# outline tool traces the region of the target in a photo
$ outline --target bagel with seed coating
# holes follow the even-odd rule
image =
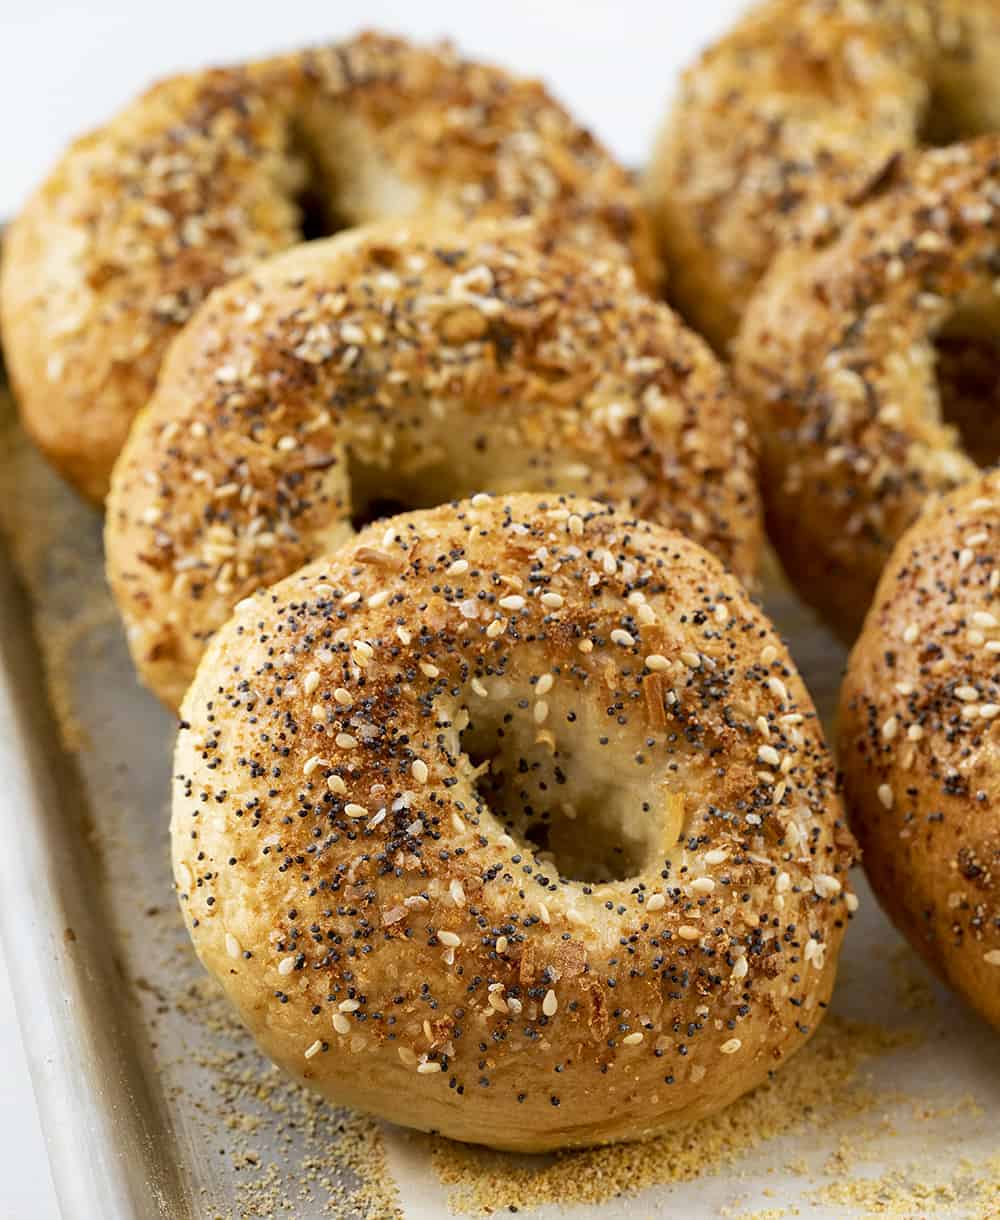
[[[540,84],[458,56],[450,46],[425,47],[369,32],[339,43],[259,62],[177,76],[157,84],[101,128],[73,144],[5,236],[0,302],[6,361],[25,427],[63,475],[93,500],[104,500],[112,466],[135,415],[151,395],[168,342],[213,288],[311,233],[398,217],[435,219],[459,231],[472,219],[529,216],[595,253],[604,247],[633,262],[650,286],[659,278],[651,240],[628,175]]]
[[[761,451],[762,485],[770,535],[797,590],[849,640],[855,637],[895,543],[931,497],[949,492],[1000,455],[1000,434],[995,411],[1000,324],[997,269],[1000,264],[1000,137],[990,136],[900,159],[830,244],[818,250],[788,248],[777,258],[749,304],[733,349],[734,376],[752,414]]]
[[[613,256],[598,260],[560,242],[554,249],[532,223],[472,227],[462,234],[395,224],[352,230],[279,256],[215,292],[171,347],[152,402],[138,419],[115,469],[106,522],[108,574],[142,678],[169,704],[177,707],[208,638],[242,597],[281,578],[351,535],[354,524],[397,507],[430,506],[477,491],[563,490],[587,493],[676,526],[716,552],[746,580],[754,575],[761,534],[753,457],[743,412],[710,348],[666,307],[639,291],[630,268]]]
[[[500,1148],[537,1151],[643,1137],[713,1112],[765,1079],[814,1032],[824,1013],[852,898],[846,876],[853,844],[841,818],[833,768],[811,700],[781,640],[736,579],[702,548],[673,531],[572,496],[484,496],[375,523],[338,551],[246,600],[211,642],[184,702],[175,760],[172,836],[176,885],[196,949],[266,1053],[291,1074],[334,1101],[366,1109],[398,1123]]]
[[[840,753],[847,802],[866,872],[881,903],[923,958],[1000,1031],[1000,782],[998,776],[1000,718],[1000,476],[992,473],[975,479],[928,509],[902,537],[880,581],[877,597],[853,651],[841,695]]]
[[[756,283],[783,246],[833,232],[893,156],[919,148],[1000,130],[1000,10],[993,0],[769,0],[757,4],[685,73],[679,94],[656,146],[644,189],[670,271],[671,297],[686,316],[720,348],[732,337]]]

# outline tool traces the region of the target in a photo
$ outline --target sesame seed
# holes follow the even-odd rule
[[[440,671],[438,667],[429,662],[422,661],[419,664],[419,668],[424,675],[431,678],[439,677]]]
[[[280,975],[285,976],[289,975],[293,971],[295,964],[295,956],[291,955],[285,957],[279,961],[277,969]]]
[[[544,606],[549,609],[557,609],[562,607],[564,603],[564,599],[562,595],[554,592],[546,592],[541,596],[541,601]]]
[[[423,1061],[418,1064],[416,1071],[420,1074],[432,1074],[440,1072],[443,1069],[441,1063],[437,1061]]]
[[[546,994],[543,1000],[542,1009],[544,1015],[550,1017],[555,1015],[558,1009],[558,1000],[553,989],[549,989]]]
[[[408,1047],[400,1045],[397,1049],[398,1056],[405,1066],[413,1068],[417,1065],[418,1059],[416,1054]]]
[[[349,1013],[357,1011],[361,1006],[359,1001],[355,999],[346,999],[338,1005],[339,1011],[343,1013]]]
[[[534,706],[533,717],[535,723],[540,725],[546,721],[549,711],[548,703],[543,700],[538,700]]]
[[[342,687],[338,687],[333,691],[333,696],[338,705],[347,708],[353,706],[353,697],[349,691]]]
[[[344,795],[347,791],[347,785],[341,776],[337,774],[332,774],[326,779],[327,786],[330,791],[338,795]]]
[[[369,810],[365,807],[356,803],[347,803],[344,807],[344,811],[347,816],[353,819],[364,818],[369,816]]]
[[[338,1034],[343,1035],[350,1033],[352,1026],[348,1017],[336,1011],[332,1016],[332,1023],[333,1027]]]
[[[463,907],[466,901],[466,897],[464,889],[460,880],[452,878],[449,888],[450,895],[454,904],[458,907]]]
[[[733,966],[730,977],[734,980],[739,980],[743,978],[747,975],[749,968],[748,960],[745,955],[738,957]]]
[[[769,688],[776,698],[783,702],[787,700],[787,689],[783,681],[779,677],[772,676],[768,682]]]
[[[554,676],[550,673],[546,673],[541,676],[536,683],[535,690],[536,694],[540,696],[548,693],[552,688],[554,684]]]
[[[641,1031],[636,1031],[625,1036],[622,1041],[624,1045],[632,1046],[639,1045],[644,1039],[644,1035]]]
[[[742,1046],[742,1041],[737,1038],[732,1038],[723,1043],[720,1048],[722,1054],[730,1055],[739,1051]]]
[[[831,897],[840,893],[842,889],[841,882],[835,877],[829,874],[819,874],[814,878],[813,885],[814,890],[820,897]]]
[[[716,883],[712,878],[706,877],[700,877],[691,882],[691,890],[699,894],[708,894],[713,892],[716,887]]]
[[[495,949],[500,956],[507,952],[508,945],[508,938],[502,935],[497,938]]]
[[[681,925],[678,929],[678,934],[682,939],[689,940],[695,940],[699,938],[700,934],[699,929],[691,925]]]
[[[907,644],[912,644],[917,640],[919,632],[918,627],[914,624],[910,622],[903,631],[902,636],[903,642]]]
[[[499,599],[498,605],[503,609],[511,611],[516,611],[524,608],[526,604],[524,596],[518,595],[507,595]]]
[[[666,657],[660,654],[651,654],[645,657],[645,665],[651,672],[660,672],[665,671],[671,668],[670,663]]]
[[[489,624],[486,630],[486,634],[488,638],[493,639],[497,638],[504,633],[506,626],[506,620],[502,619],[494,619]]]
[[[367,599],[367,606],[372,609],[377,609],[386,603],[391,595],[388,590],[379,590]]]
[[[455,948],[461,945],[461,938],[453,932],[446,930],[442,930],[437,933],[438,940],[444,945],[448,947]]]
[[[470,566],[466,559],[457,559],[447,569],[448,575],[461,575],[467,572]]]
[[[303,691],[307,696],[312,694],[318,687],[320,683],[320,674],[315,670],[308,671],[303,679]]]
[[[1000,967],[1000,949],[988,950],[983,956],[983,959],[988,965]]]
[[[663,909],[666,904],[666,900],[664,894],[658,892],[651,895],[646,902],[645,905],[647,911],[654,912]]]
[[[339,732],[335,737],[335,743],[340,749],[347,750],[355,748],[358,744],[357,738],[350,734],[343,732]]]
[[[891,787],[884,783],[878,787],[877,794],[879,800],[884,807],[888,810],[893,807],[893,793]]]
[[[411,766],[411,771],[414,779],[421,785],[426,784],[429,776],[429,769],[427,765],[423,760],[418,758],[414,760]]]
[[[619,628],[615,628],[610,633],[610,638],[612,642],[621,646],[626,647],[632,646],[635,642],[631,634],[623,629]]]
[[[723,863],[727,857],[727,852],[721,849],[712,849],[705,853],[704,859],[706,863],[713,866]]]
[[[233,959],[238,959],[241,952],[241,947],[239,942],[233,934],[227,932],[225,936],[225,947],[228,956]]]
[[[769,766],[776,767],[780,765],[781,757],[777,750],[773,746],[767,745],[763,745],[758,748],[757,755],[758,760]]]
[[[685,650],[680,653],[680,660],[689,668],[699,668],[701,664],[701,659],[697,653],[689,650]]]
[[[304,1051],[304,1056],[307,1060],[312,1058],[322,1050],[322,1043],[320,1040],[316,1040]]]
[[[882,736],[887,741],[891,741],[896,735],[898,727],[898,718],[894,715],[888,718],[882,725]]]
[[[768,644],[761,650],[760,657],[761,664],[768,667],[776,658],[778,654],[777,648],[772,644]]]

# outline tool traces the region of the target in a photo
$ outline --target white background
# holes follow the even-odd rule
[[[743,0],[508,0],[499,3],[396,0],[271,0],[267,3],[177,0],[151,5],[129,0],[58,3],[46,0],[0,0],[0,217],[12,215],[71,138],[104,119],[156,76],[210,62],[223,62],[343,36],[365,25],[424,38],[450,37],[467,54],[496,61],[522,74],[539,75],[626,163],[640,165],[646,158],[679,69],[744,6]],[[0,952],[0,1220],[56,1220],[58,1213]]]

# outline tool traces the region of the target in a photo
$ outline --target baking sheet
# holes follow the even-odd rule
[[[0,924],[64,1216],[80,1218],[313,1216],[439,1218],[452,1208],[536,1217],[759,1216],[1000,1216],[1000,1039],[926,974],[881,915],[859,875],[860,910],[848,936],[831,1017],[810,1045],[768,1085],[715,1120],[646,1145],[536,1160],[491,1154],[405,1133],[325,1105],[284,1079],[256,1053],[195,961],[181,923],[169,876],[167,799],[173,724],[153,698],[138,687],[103,579],[99,516],[64,487],[25,441],[0,388],[0,776],[0,814],[6,849],[0,856]],[[831,712],[845,654],[775,579],[765,600],[796,655],[822,712]]]

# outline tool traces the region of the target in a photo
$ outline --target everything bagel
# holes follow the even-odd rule
[[[873,888],[894,921],[933,968],[1000,1030],[1000,780],[998,774],[1000,678],[1000,476],[993,473],[976,479],[931,507],[901,539],[880,582],[876,599],[852,655],[841,695],[840,754],[848,806]]]
[[[734,346],[734,375],[752,413],[761,449],[762,481],[770,535],[799,591],[849,639],[857,633],[894,544],[932,496],[950,491],[1000,455],[1000,432],[995,411],[1000,328],[1000,138],[992,137],[901,158],[831,244],[820,250],[788,249],[777,258],[748,307]]]
[[[212,289],[259,260],[292,246],[317,227],[323,231],[404,215],[438,220],[460,231],[470,219],[529,216],[596,253],[603,247],[633,261],[645,283],[658,279],[651,241],[627,175],[539,84],[460,58],[448,47],[418,48],[396,38],[368,33],[339,44],[257,63],[175,77],[154,86],[104,127],[74,143],[6,235],[0,296],[6,361],[26,427],[61,472],[93,500],[101,500],[132,419],[151,395],[167,344]]]
[[[128,627],[130,647],[145,681],[170,705],[178,705],[207,639],[241,598],[291,572],[351,536],[352,526],[396,508],[430,506],[482,490],[562,490],[586,493],[678,527],[713,550],[747,580],[754,574],[761,530],[747,426],[715,356],[669,309],[639,292],[625,263],[546,244],[533,224],[509,224],[443,234],[394,224],[354,230],[289,251],[218,290],[185,329],[168,354],[154,399],[137,421],[115,470],[106,527],[109,580]]]
[[[890,159],[901,152],[1000,130],[1000,6],[990,0],[769,0],[756,6],[688,70],[653,157],[645,189],[671,273],[671,296],[686,315],[720,348],[732,337],[754,286],[783,245],[834,231]]]
[[[845,874],[852,854],[816,712],[783,644],[738,582],[706,551],[674,532],[572,496],[477,496],[469,501],[392,518],[243,604],[210,644],[184,702],[176,755],[172,833],[175,879],[194,944],[265,1051],[292,1075],[334,1099],[406,1125],[496,1147],[533,1151],[641,1137],[716,1110],[759,1082],[810,1036],[823,1016],[852,899]]]

